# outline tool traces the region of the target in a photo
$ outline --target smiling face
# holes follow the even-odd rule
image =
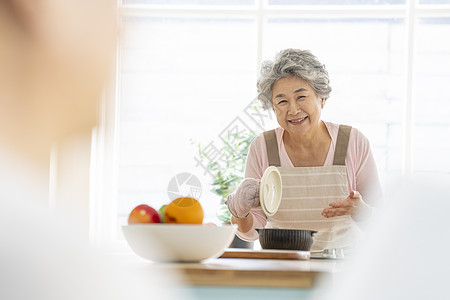
[[[304,80],[296,76],[289,76],[278,80],[273,86],[272,91],[272,103],[279,125],[287,131],[288,133],[296,135],[306,133],[312,129],[318,128],[320,124],[320,117],[323,106],[324,100],[317,95],[311,85]]]

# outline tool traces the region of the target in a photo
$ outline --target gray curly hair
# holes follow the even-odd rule
[[[257,83],[258,98],[266,110],[272,108],[272,88],[276,81],[282,78],[290,76],[297,76],[310,84],[318,96],[327,100],[332,89],[329,84],[329,76],[324,64],[320,63],[318,59],[309,50],[287,49],[279,52],[276,56],[274,61],[263,61],[261,69],[261,75]]]

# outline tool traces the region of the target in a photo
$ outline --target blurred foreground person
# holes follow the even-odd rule
[[[333,285],[326,281],[311,299],[355,300],[388,299],[449,299],[448,292],[448,271],[450,267],[450,259],[445,251],[450,247],[450,238],[448,222],[448,212],[450,208],[450,188],[448,184],[450,176],[443,174],[434,178],[430,174],[425,178],[405,181],[396,185],[395,191],[391,193],[393,200],[378,221],[373,227],[366,241],[358,250],[358,255],[353,257],[345,271],[334,277]]]
[[[153,268],[128,273],[127,269],[122,269],[118,273],[113,265],[94,253],[84,240],[74,234],[73,225],[62,218],[51,214],[48,209],[48,166],[51,145],[82,132],[89,132],[96,123],[98,103],[114,57],[117,35],[114,1],[98,0],[81,1],[63,0],[1,0],[0,5],[0,234],[2,242],[0,249],[0,299],[146,299],[163,295],[165,299],[181,299],[172,289],[168,289],[165,274],[156,274]],[[171,285],[177,282],[171,277]]]
[[[96,122],[99,102],[105,81],[112,65],[117,36],[116,23],[113,1],[99,0],[92,1],[44,0],[31,1],[21,0],[2,0],[0,4],[0,192],[0,199],[7,201],[30,198],[37,202],[48,204],[48,176],[50,149],[52,145],[78,134],[89,133]]]
[[[41,0],[36,1],[16,0],[2,0],[0,4],[0,80],[1,84],[0,95],[0,131],[1,145],[37,161],[47,160],[50,145],[56,141],[84,130],[88,130],[94,126],[97,118],[97,108],[105,79],[112,65],[117,35],[114,5],[114,1],[98,0],[93,1]]]

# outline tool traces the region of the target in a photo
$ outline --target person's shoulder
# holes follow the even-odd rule
[[[337,137],[338,132],[340,124],[335,123],[331,122],[324,121],[324,123],[326,126],[329,133],[333,140]]]
[[[251,143],[250,148],[252,150],[258,152],[260,152],[265,146],[264,132],[258,133]]]
[[[339,129],[340,126],[347,126],[351,127],[350,136],[350,137],[357,138],[365,138],[364,134],[357,128],[349,124],[341,124],[332,122],[328,122],[324,121],[324,122],[326,125],[330,134],[333,135],[337,136]]]
[[[349,148],[351,152],[353,150],[352,149],[356,151],[363,151],[363,152],[367,151],[370,147],[370,143],[368,139],[362,132],[362,131],[357,128],[352,126],[352,127],[349,138]]]
[[[339,123],[337,123],[325,121],[324,122],[329,131],[332,131],[337,133],[339,130],[340,126],[347,126],[351,127],[351,130],[358,130],[355,127],[349,124]]]
[[[264,142],[264,132],[260,132],[262,133],[257,134],[255,138],[253,139],[252,144],[259,144]]]
[[[349,139],[349,145],[352,149],[352,145],[357,148],[362,146],[366,146],[370,144],[368,138],[357,128],[351,125],[347,124],[342,124],[330,122],[323,122],[325,123],[330,134],[333,140],[336,140],[339,131],[339,127],[342,125],[350,126],[351,128]]]
[[[352,127],[351,133],[350,134],[350,138],[356,139],[355,140],[356,142],[361,143],[368,143],[368,139],[367,138],[362,132],[362,131],[355,127]]]
[[[264,135],[266,132],[275,131],[276,137],[279,139],[282,135],[284,131],[285,130],[281,127],[278,127],[274,129],[267,130],[258,134],[254,140],[255,141],[263,141],[264,143]]]
[[[280,127],[262,132],[256,136],[252,142],[252,147],[264,150],[266,149],[266,144],[265,140],[264,133],[267,132],[274,130],[275,132],[278,143],[279,144],[283,134],[284,129],[281,127]]]

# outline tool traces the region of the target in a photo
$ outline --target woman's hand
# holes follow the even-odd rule
[[[238,226],[238,231],[244,233],[246,233],[250,231],[253,227],[253,215],[249,214],[247,217],[238,219],[233,216],[231,218],[231,223],[233,224],[237,224]]]
[[[235,218],[239,219],[243,219],[247,217],[251,209],[259,205],[259,180],[251,178],[245,178],[234,193],[228,195],[226,203],[230,212]]]
[[[369,217],[372,211],[372,208],[364,202],[361,195],[356,191],[351,191],[350,195],[344,200],[334,202],[329,204],[330,208],[326,208],[322,211],[322,215],[326,218],[337,217],[335,216],[351,215],[355,221],[362,221]]]

